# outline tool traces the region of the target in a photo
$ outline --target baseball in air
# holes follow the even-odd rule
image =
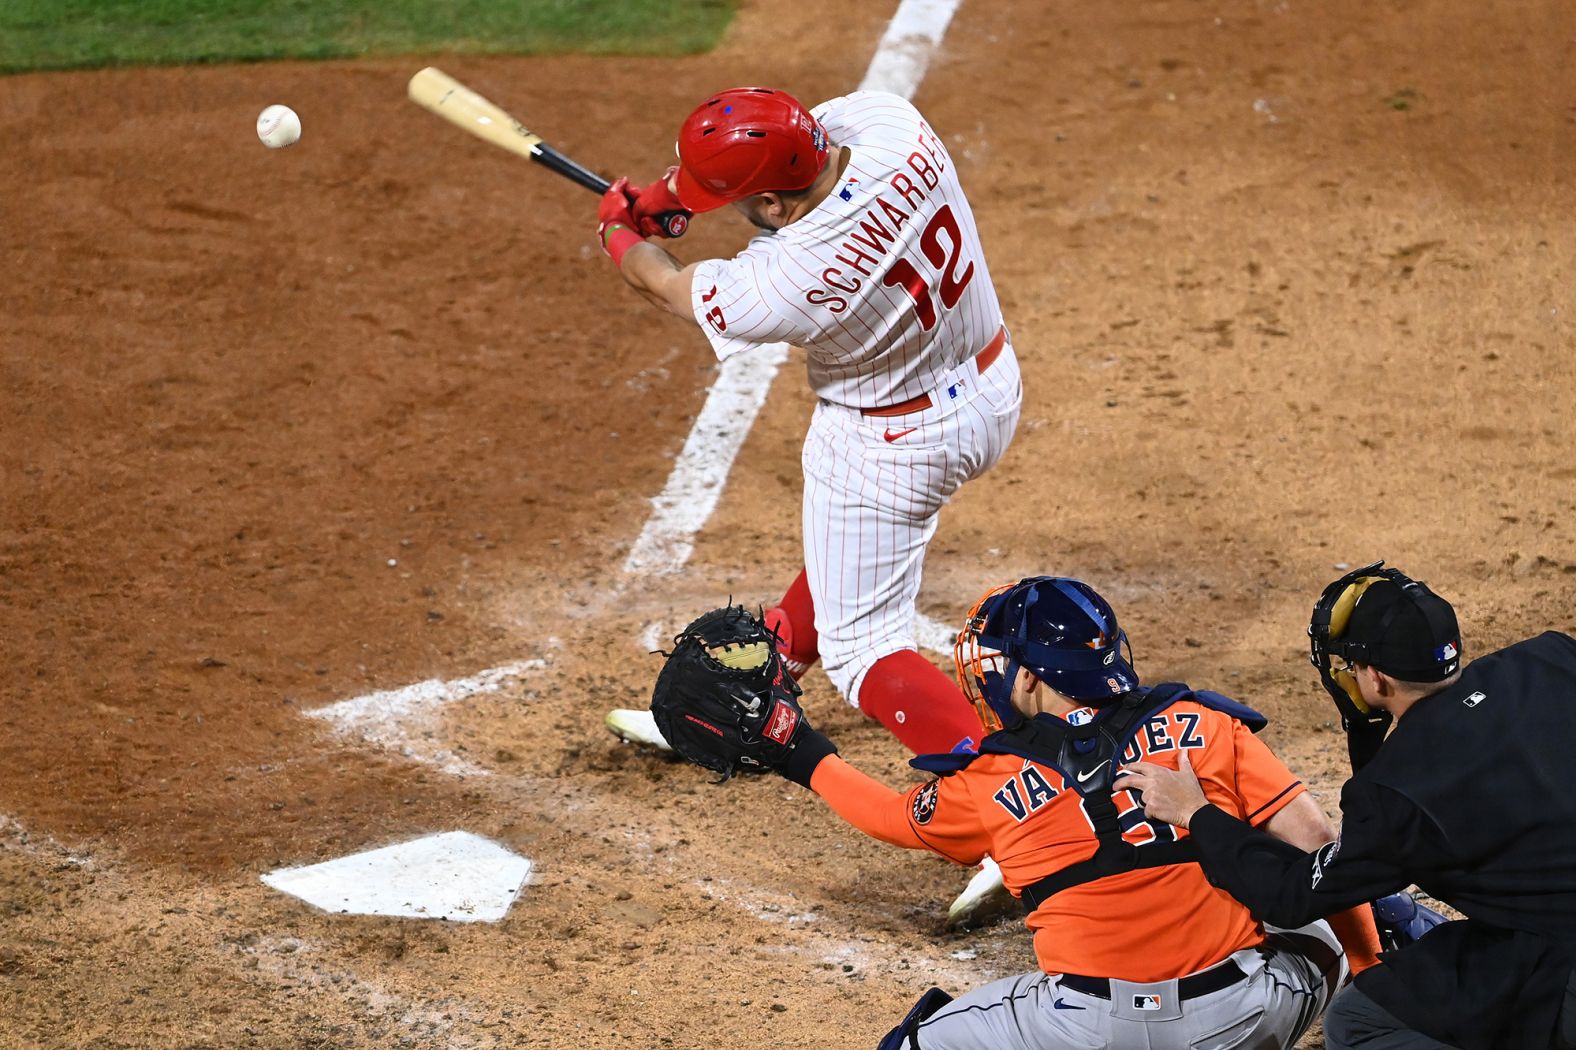
[[[265,108],[257,119],[257,134],[262,143],[273,150],[294,144],[301,136],[301,125],[299,116],[287,106],[276,104]]]

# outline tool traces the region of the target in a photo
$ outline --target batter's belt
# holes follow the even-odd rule
[[[898,403],[886,406],[860,409],[861,414],[868,417],[888,417],[926,410],[932,407],[935,403],[928,393]],[[973,359],[979,373],[983,374],[996,361],[1007,342],[1007,331],[1002,325],[989,343],[976,354]]]

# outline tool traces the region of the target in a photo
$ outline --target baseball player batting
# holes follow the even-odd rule
[[[1206,880],[1188,835],[1147,818],[1139,798],[1113,778],[1119,766],[1139,761],[1197,770],[1213,803],[1284,841],[1307,848],[1334,835],[1326,816],[1297,779],[1254,734],[1266,720],[1225,696],[1172,682],[1143,687],[1123,653],[1126,639],[1108,602],[1085,582],[1037,576],[989,591],[972,609],[955,645],[958,676],[990,730],[976,751],[919,757],[911,763],[934,777],[900,794],[839,758],[833,742],[809,726],[768,629],[737,607],[706,614],[681,633],[653,688],[652,712],[681,756],[724,774],[774,772],[819,794],[846,821],[875,839],[973,864],[989,851],[1025,907],[1038,967],[958,997],[933,988],[881,1044],[881,1050],[994,1050],[1001,1047],[1286,1050],[1318,1015],[1347,971],[1342,943],[1354,968],[1374,965],[1380,944],[1366,904],[1296,930],[1266,931],[1245,907]]]
[[[803,347],[810,384],[819,398],[802,452],[804,569],[766,618],[781,639],[788,668],[797,678],[818,660],[840,693],[917,753],[944,752],[981,736],[980,722],[956,685],[917,651],[914,628],[923,554],[937,527],[939,511],[963,483],[985,472],[1004,454],[1017,426],[1022,395],[1019,370],[972,214],[947,148],[910,102],[887,92],[856,92],[808,109],[780,89],[738,88],[709,97],[684,121],[678,137],[679,165],[640,190],[619,179],[603,197],[598,236],[628,283],[653,303],[701,327],[720,359],[774,342]],[[685,264],[645,237],[663,235],[656,217],[677,211],[706,212],[730,204],[760,231],[736,257]]]

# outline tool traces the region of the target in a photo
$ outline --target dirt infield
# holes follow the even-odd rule
[[[862,840],[801,789],[766,779],[727,785],[617,742],[601,728],[607,707],[642,706],[655,668],[641,641],[724,599],[771,601],[798,569],[798,444],[812,403],[793,361],[778,379],[685,575],[629,582],[619,572],[716,373],[702,339],[627,294],[593,242],[593,198],[439,124],[403,100],[418,59],[0,78],[0,225],[8,279],[0,301],[0,632],[7,654],[0,719],[0,1047],[869,1047],[931,983],[956,991],[1033,966],[1027,936],[1013,920],[954,935],[938,922],[966,873]],[[922,607],[950,623],[987,584],[1042,571],[1088,578],[1118,605],[1145,678],[1184,678],[1238,695],[1272,715],[1269,739],[1333,806],[1343,753],[1304,657],[1304,618],[1335,566],[1385,556],[1459,602],[1469,656],[1549,626],[1576,631],[1575,286],[1576,34],[1560,2],[1040,4],[966,0],[916,98],[963,167],[1026,376],[1025,422],[1003,464],[949,507],[928,563]],[[443,65],[609,174],[655,175],[684,112],[709,89],[768,81],[815,100],[855,87],[894,4],[748,4],[719,54],[676,60],[442,60]],[[260,884],[261,874],[456,827],[486,835],[537,861],[533,881],[499,925],[327,916]],[[528,659],[544,666],[434,715],[413,755],[335,734],[302,712],[350,697]],[[835,698],[815,670],[806,706],[851,757],[895,785],[911,779],[895,741]],[[256,111],[279,100],[303,114],[302,143],[270,153],[251,134]],[[729,254],[745,237],[738,220],[700,220],[678,254]],[[439,749],[486,772],[454,776],[420,758]]]

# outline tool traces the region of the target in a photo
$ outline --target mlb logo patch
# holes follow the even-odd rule
[[[1133,1009],[1140,1011],[1158,1011],[1162,1009],[1162,1001],[1161,996],[1154,994],[1134,994],[1133,999]]]
[[[1457,658],[1459,654],[1459,649],[1457,644],[1453,642],[1447,642],[1436,650],[1435,654],[1436,662],[1443,662],[1453,660]]]
[[[1463,704],[1470,708],[1474,708],[1486,698],[1486,694],[1480,691],[1475,691],[1463,699]]]

